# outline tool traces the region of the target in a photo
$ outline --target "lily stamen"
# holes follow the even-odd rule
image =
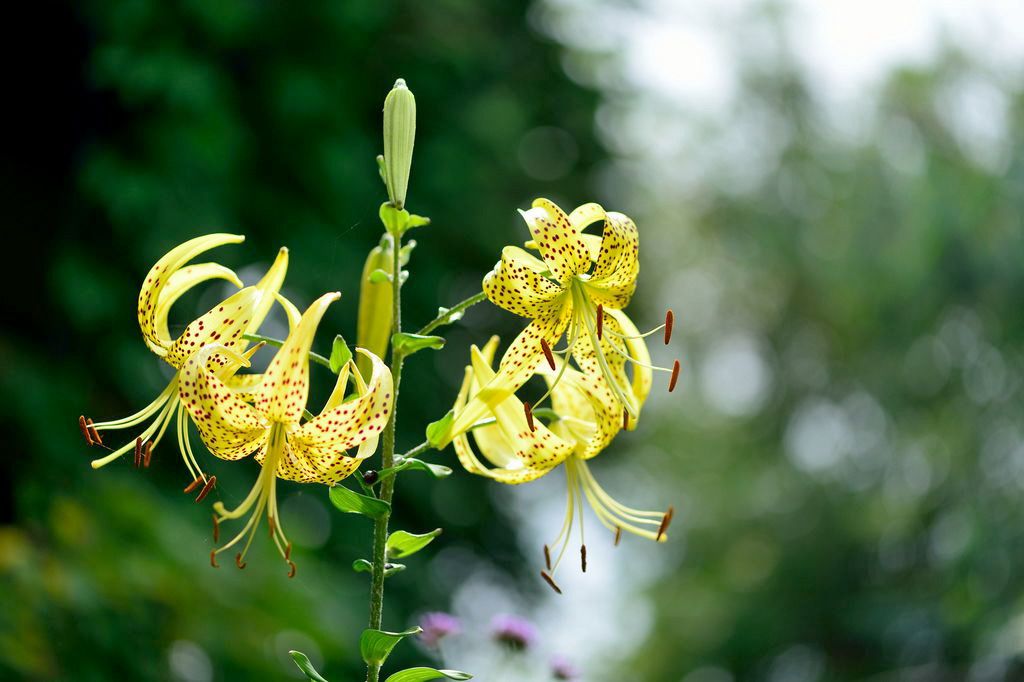
[[[135,468],[139,468],[142,456],[142,438],[138,437],[135,442],[134,457],[134,464]]]
[[[545,560],[545,565],[547,570],[551,570],[551,560],[550,553],[548,545],[545,544],[543,547],[544,556]]]
[[[547,573],[548,572],[542,570],[540,573],[541,576],[552,589],[558,594],[562,594],[561,588],[557,585],[552,576]]]
[[[288,578],[294,578],[296,574],[296,569],[297,569],[296,565],[293,561],[289,560],[287,562],[289,566],[289,571],[287,575]]]
[[[206,479],[204,478],[198,477],[182,490],[186,494],[190,494],[202,485],[206,484]]]
[[[529,426],[531,432],[535,432],[536,428],[533,417],[530,404],[529,402],[524,402],[523,404],[525,416]]]
[[[79,419],[79,424],[82,435],[84,439],[89,446],[93,445],[93,441],[91,437],[91,432],[86,422],[86,419],[83,414]]]
[[[597,337],[600,341],[603,337],[604,317],[603,304],[597,304],[596,315]]]
[[[555,360],[553,356],[551,347],[546,340],[542,338],[540,341],[542,350],[549,365],[553,372],[556,368]]]
[[[205,498],[212,490],[216,484],[216,476],[211,476],[206,482],[202,489],[198,495],[195,500],[196,504],[202,502]]]
[[[247,564],[244,562],[242,553],[237,553],[235,559],[236,566],[241,570],[245,568]]]
[[[582,544],[580,549],[581,555],[581,569],[584,574],[587,570],[587,554],[586,545]]]
[[[143,468],[149,468],[152,456],[152,452],[154,445],[153,441],[147,441],[144,448],[143,455]]]
[[[668,391],[671,393],[674,389],[676,385],[679,375],[680,371],[680,363],[677,358],[674,363],[669,384]]]
[[[674,315],[672,309],[667,309],[664,327],[665,331],[664,336],[664,344],[669,345],[671,339],[674,321]]]

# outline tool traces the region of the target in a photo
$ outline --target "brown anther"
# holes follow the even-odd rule
[[[616,527],[615,531],[614,546],[619,546],[621,539],[622,531],[621,527]]]
[[[669,520],[670,523],[674,517],[674,506],[669,505],[667,512],[667,516]]]
[[[670,342],[672,334],[674,321],[674,316],[673,312],[670,308],[666,313],[664,333],[664,344],[668,345]]]
[[[143,453],[143,467],[148,468],[152,459],[153,441],[147,441],[144,448]]]
[[[586,573],[587,567],[587,552],[585,544],[582,544],[580,549],[581,555],[581,564],[582,572]]]
[[[603,321],[604,317],[603,310],[603,304],[598,304],[597,309],[597,323],[596,328],[597,337],[600,341],[603,336]]]
[[[247,564],[243,560],[242,553],[238,553],[235,558],[236,566],[240,569],[244,569]]]
[[[624,430],[628,429],[629,423],[629,416],[628,411],[624,410],[623,409],[622,429]]]
[[[205,483],[204,478],[199,477],[194,480],[187,486],[182,490],[186,494],[190,494],[200,486]]]
[[[551,569],[551,561],[549,547],[545,544],[543,547],[546,569],[550,571]]]
[[[212,515],[213,523],[213,540],[216,544],[219,540],[219,520],[216,514]]]
[[[534,432],[536,429],[534,421],[530,403],[528,402],[523,402],[524,412],[531,432]]]
[[[558,594],[562,594],[562,590],[560,588],[555,582],[552,576],[551,576],[545,571],[540,571],[541,576],[554,591]]]
[[[216,485],[216,476],[211,476],[207,481],[200,492],[195,500],[196,503],[200,503],[209,493]]]
[[[92,446],[94,443],[91,437],[91,431],[88,426],[86,419],[83,414],[79,419],[79,424],[82,435],[88,446]]]
[[[660,542],[662,539],[672,519],[673,512],[670,506],[670,510],[665,513],[663,517],[656,536],[656,541]]]
[[[556,370],[556,365],[554,357],[550,346],[546,340],[542,338],[540,342],[544,354],[549,365],[552,370]]]
[[[95,428],[93,420],[90,418],[86,418],[86,424],[88,428],[90,436],[95,443],[102,446],[103,445],[103,441],[97,429]]]
[[[292,546],[291,543],[288,543],[285,548],[284,558],[287,560],[290,560],[290,555],[292,550]]]
[[[134,450],[134,466],[139,469],[142,459],[142,440],[140,436],[136,440]]]
[[[219,566],[216,561],[216,556],[217,550],[212,550],[210,554],[210,562],[212,567],[215,568],[219,568]]]
[[[275,519],[273,516],[268,516],[269,534],[270,538],[273,540],[276,528]]]
[[[296,564],[290,560],[288,560],[289,570],[288,574],[288,578],[294,578],[296,573]]]
[[[672,371],[668,389],[670,393],[674,390],[678,379],[681,367],[679,360],[675,360]]]

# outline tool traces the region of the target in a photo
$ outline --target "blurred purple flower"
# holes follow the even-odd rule
[[[511,615],[499,615],[493,619],[491,626],[492,638],[514,650],[523,650],[531,646],[537,637],[536,629],[530,622],[523,618]]]
[[[436,649],[441,640],[447,636],[461,633],[461,624],[458,618],[450,614],[442,612],[427,612],[421,618],[419,624],[423,631],[419,636],[422,644],[431,649]]]
[[[551,660],[551,669],[553,677],[557,680],[575,680],[580,676],[580,672],[576,667],[572,665],[570,661],[561,655],[555,655]]]

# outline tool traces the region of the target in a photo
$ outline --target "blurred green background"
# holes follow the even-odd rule
[[[419,121],[409,207],[435,221],[417,234],[404,316],[410,327],[474,292],[504,245],[526,238],[515,210],[544,195],[568,208],[591,199],[630,214],[640,224],[642,273],[631,313],[642,329],[657,324],[668,305],[677,312],[677,342],[654,350],[661,363],[683,358],[681,391],[654,394],[641,429],[620,437],[593,467],[611,493],[633,507],[677,507],[671,542],[656,548],[629,537],[613,555],[609,537],[590,539],[591,571],[565,577],[566,596],[556,599],[536,577],[538,549],[558,529],[564,489],[558,474],[513,491],[458,473],[442,483],[410,473],[399,482],[396,528],[446,533],[388,585],[385,625],[402,629],[424,610],[453,610],[468,624],[443,661],[487,679],[544,679],[547,656],[562,652],[584,669],[583,679],[664,682],[1023,679],[1024,605],[1022,598],[1024,435],[1021,413],[1024,276],[1024,91],[1018,73],[947,41],[916,65],[885,68],[871,94],[837,109],[818,75],[799,58],[801,40],[785,3],[745,3],[719,31],[731,53],[731,93],[718,108],[702,109],[657,87],[700,78],[708,63],[656,58],[637,76],[636,49],[659,45],[658,16],[686,25],[671,3],[580,2],[158,2],[141,0],[40,5],[8,61],[11,122],[3,169],[8,245],[0,361],[7,450],[0,469],[0,680],[217,680],[293,678],[287,649],[304,649],[330,680],[362,679],[356,640],[366,618],[367,580],[348,566],[370,550],[369,522],[329,511],[324,489],[284,485],[280,495],[300,570],[291,582],[267,543],[257,543],[246,571],[209,568],[209,510],[179,492],[187,482],[172,441],[163,442],[150,469],[136,472],[127,460],[93,472],[75,422],[80,413],[104,420],[136,412],[163,387],[168,372],[141,342],[133,313],[138,286],[148,267],[174,244],[208,231],[244,232],[247,242],[213,254],[252,283],[282,244],[292,251],[286,293],[301,306],[326,289],[344,292],[323,323],[320,351],[336,331],[353,340],[361,262],[380,235],[376,212],[385,195],[376,170],[382,100],[396,77],[406,78],[417,97]],[[445,351],[413,357],[403,378],[399,448],[412,447],[454,398],[469,343],[517,333],[521,321],[482,304],[451,330]],[[536,620],[543,641],[517,663],[482,645],[487,621],[505,611]],[[209,463],[225,503],[239,501],[256,477],[255,464]],[[182,325],[224,293],[213,285],[174,310]],[[391,658],[396,668],[430,656],[405,644]]]

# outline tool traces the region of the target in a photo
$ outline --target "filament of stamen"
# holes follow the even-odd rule
[[[594,322],[592,315],[594,311],[586,294],[581,290],[582,284],[574,282],[571,290],[573,297],[574,309],[580,311],[583,321],[601,371],[606,381],[618,400],[634,419],[638,416],[638,409],[632,397],[627,394],[615,379],[604,353],[601,342],[597,336]]]
[[[92,427],[97,430],[120,429],[129,428],[143,422],[161,409],[172,395],[177,391],[178,383],[178,376],[176,375],[168,385],[158,396],[153,402],[138,412],[125,418],[92,424]]]
[[[140,437],[143,442],[150,439],[157,430],[162,434],[167,424],[173,417],[173,411],[177,406],[177,398],[163,401],[165,403],[161,411],[151,425],[147,427]],[[137,441],[131,441],[102,458],[91,461],[92,468],[97,469],[117,459],[127,452],[135,447]],[[176,384],[176,381],[171,383]]]

